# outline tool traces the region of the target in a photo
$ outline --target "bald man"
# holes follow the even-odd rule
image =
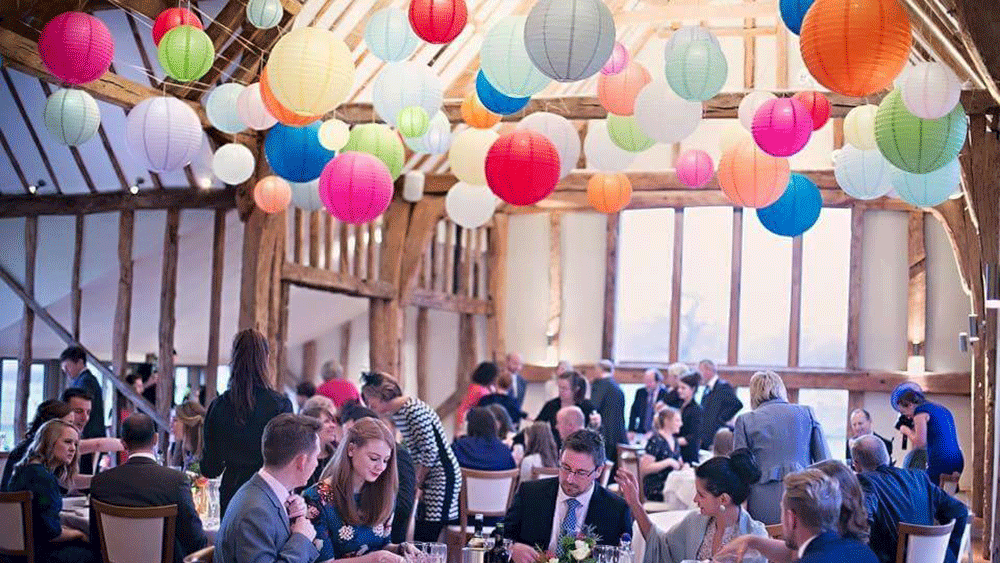
[[[560,409],[556,414],[555,435],[557,446],[561,447],[562,438],[568,436],[574,432],[581,430],[585,427],[585,417],[583,411],[577,406],[568,406]]]
[[[517,408],[519,411],[523,410],[523,406],[526,388],[526,381],[522,375],[523,363],[521,356],[516,353],[507,353],[505,361],[505,369],[510,375],[512,380],[512,384],[507,394],[517,401]]]

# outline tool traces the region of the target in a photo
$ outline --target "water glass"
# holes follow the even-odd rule
[[[207,524],[209,527],[216,528],[220,525],[220,491],[221,477],[208,480],[208,513]]]
[[[427,542],[412,542],[412,546],[421,553],[414,558],[407,558],[415,563],[446,563],[447,559],[447,544]]]

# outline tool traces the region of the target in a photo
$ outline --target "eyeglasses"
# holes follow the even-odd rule
[[[588,471],[580,470],[574,470],[563,463],[560,467],[561,471],[569,476],[573,476],[581,479],[588,478],[593,475],[597,468]]]

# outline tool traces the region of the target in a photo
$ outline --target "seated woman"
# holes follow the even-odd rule
[[[536,422],[524,430],[524,456],[520,465],[520,482],[533,480],[532,469],[536,467],[558,468],[559,460],[558,450],[550,426],[544,422]]]
[[[514,431],[513,424],[509,415],[505,408],[498,404],[493,404],[484,406],[493,414],[497,427],[497,437],[509,447],[513,446],[513,439]]]
[[[469,411],[466,418],[467,426],[467,434],[456,439],[452,444],[452,449],[461,467],[471,469],[487,471],[498,471],[514,469],[516,465],[510,448],[497,437],[497,423],[490,409],[485,407],[475,407]]]
[[[643,490],[647,500],[660,502],[664,501],[663,488],[668,476],[672,470],[681,469],[684,464],[681,458],[681,451],[675,435],[680,431],[681,421],[680,413],[672,407],[667,407],[657,413],[654,424],[655,431],[647,442],[644,453],[640,459],[640,471],[643,476]]]
[[[696,503],[701,511],[691,511],[668,531],[662,531],[652,523],[642,507],[636,479],[626,471],[619,470],[617,480],[643,535],[647,542],[643,563],[677,563],[687,560],[709,560],[714,558],[726,544],[741,535],[747,534],[767,538],[766,526],[752,519],[741,506],[749,494],[751,484],[760,478],[760,472],[747,450],[736,450],[731,457],[715,457],[696,468]]]
[[[15,466],[23,459],[32,443],[37,432],[44,423],[54,419],[61,419],[68,423],[72,423],[72,410],[66,403],[57,399],[43,401],[38,405],[35,415],[31,422],[23,440],[16,445],[9,453],[8,458],[4,466],[0,483],[0,491],[6,492]]]
[[[71,486],[77,471],[79,456],[78,433],[74,426],[60,419],[55,419],[47,422],[40,427],[24,459],[15,467],[9,486],[10,492],[27,491],[32,492],[32,522],[36,560],[54,563],[97,562],[83,532],[62,526],[60,520],[63,491]]]
[[[189,400],[176,408],[171,427],[174,442],[171,444],[168,459],[171,466],[181,467],[186,470],[193,465],[200,462],[202,450],[204,417],[207,411],[199,402]]]
[[[528,415],[519,409],[517,400],[508,393],[513,386],[513,378],[509,373],[503,372],[498,375],[495,380],[495,392],[481,398],[478,403],[478,406],[484,407],[496,404],[503,407],[507,412],[512,424],[513,429],[516,430],[520,425],[521,419]]]
[[[302,409],[300,414],[318,419],[322,425],[319,433],[320,447],[317,467],[307,483],[307,487],[317,483],[320,477],[336,451],[340,437],[341,431],[337,416],[329,409],[317,406]]]

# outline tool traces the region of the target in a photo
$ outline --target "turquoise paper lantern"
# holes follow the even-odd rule
[[[278,123],[268,131],[265,142],[265,152],[269,164],[276,175],[290,182],[306,183],[319,178],[326,163],[335,156],[335,152],[324,148],[319,140],[319,130],[322,124],[318,121],[303,127],[292,127]]]
[[[900,199],[919,207],[933,207],[943,202],[960,189],[961,166],[957,158],[938,169],[926,174],[914,174],[899,170],[894,170],[892,176],[892,185]]]
[[[849,195],[857,199],[866,200],[874,199],[885,195],[892,189],[891,176],[894,169],[885,159],[878,150],[862,150],[850,145],[846,145],[836,153],[834,160],[834,169],[835,177],[840,188]]]
[[[372,54],[386,62],[396,62],[403,61],[413,53],[420,41],[412,29],[406,10],[394,7],[389,7],[373,13],[366,25],[364,35],[365,42]]]
[[[60,89],[53,93],[48,99],[45,106],[44,117],[45,126],[53,137],[62,144],[72,146],[80,145],[92,138],[99,128],[101,119],[99,106],[91,95],[81,90],[69,89]]]
[[[522,16],[509,16],[502,19],[489,30],[483,42],[480,54],[481,68],[487,80],[500,92],[508,96],[519,98],[530,96],[542,91],[552,80],[536,68],[528,54],[525,44],[525,26],[526,18]]]
[[[247,126],[240,117],[237,104],[240,94],[242,94],[246,87],[237,83],[225,83],[212,90],[205,105],[205,109],[209,122],[218,130],[228,134],[236,134],[242,132]]]
[[[709,40],[695,40],[675,46],[670,52],[666,60],[666,77],[672,89],[683,99],[694,101],[702,101],[710,99],[719,92],[725,83],[728,72],[728,65],[720,46]]]
[[[780,236],[793,237],[800,235],[813,226],[818,219],[822,206],[822,198],[819,190],[813,182],[801,174],[792,174],[788,185],[782,196],[771,205],[757,210],[758,218],[763,226],[769,231]]]
[[[968,126],[964,110],[960,104],[944,117],[932,120],[922,119],[911,114],[905,105],[899,90],[894,90],[882,101],[876,114],[875,125],[875,137],[879,149],[888,161],[901,170],[915,174],[925,174],[941,168],[955,159],[964,143]]]
[[[269,29],[275,27],[280,23],[284,10],[280,0],[249,0],[247,4],[246,15],[248,21],[254,26],[260,29]]]

